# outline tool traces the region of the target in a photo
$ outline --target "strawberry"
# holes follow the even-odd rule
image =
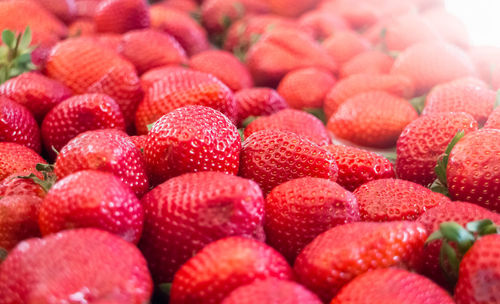
[[[134,64],[139,74],[141,74],[153,68],[171,64],[183,64],[187,63],[187,57],[185,52],[181,45],[171,36],[165,33],[156,30],[148,29],[131,31],[123,35],[121,42],[119,46],[120,54]]]
[[[167,7],[177,9],[181,11],[183,11],[187,13],[194,12],[198,9],[198,4],[196,0],[164,0],[159,3],[160,5]]]
[[[71,90],[58,81],[50,79],[40,74],[33,72],[28,72],[20,75],[7,81],[0,86],[0,94],[7,97],[29,109],[37,120],[37,121],[41,122],[46,114],[56,105],[72,95]]]
[[[263,241],[265,237],[263,228],[264,210],[264,201],[261,190],[254,182],[238,177],[218,172],[200,172],[187,174],[173,178],[155,188],[144,197],[141,202],[145,211],[145,224],[140,246],[149,263],[155,281],[162,283],[171,281],[176,271],[195,253],[209,243],[225,237],[241,235]]]
[[[205,30],[194,20],[190,17],[188,13],[157,4],[150,7],[151,22],[151,27],[165,32],[174,37],[181,45],[189,56],[190,56],[209,49],[210,45]]]
[[[427,96],[424,108],[422,114],[425,115],[433,113],[450,112],[464,112],[472,115],[480,125],[484,124],[494,108],[496,96],[496,92],[488,88],[486,84],[475,78],[462,78],[450,82],[444,83],[433,88]]]
[[[246,62],[253,76],[255,83],[259,85],[276,86],[283,77],[289,72],[300,68],[313,67],[321,67],[331,72],[335,72],[337,68],[333,60],[322,47],[306,34],[298,30],[284,29],[275,29],[265,35],[249,49],[246,58]]]
[[[292,263],[305,246],[321,233],[338,225],[359,221],[359,210],[355,196],[334,182],[325,179],[308,177],[304,177],[286,182],[274,188],[266,197],[265,210],[266,216],[265,220],[266,242],[286,257],[288,261]]]
[[[305,31],[312,34],[317,40],[322,41],[331,36],[338,31],[346,31],[350,29],[350,27],[346,21],[340,16],[332,12],[321,10],[314,10],[303,14],[299,19],[298,22],[301,28]]]
[[[345,31],[340,31],[335,33],[324,41],[322,45],[337,64],[342,65],[348,61],[355,56],[370,49],[370,43],[361,36],[354,31],[350,30]]]
[[[265,194],[269,193],[273,188],[287,181],[298,178],[308,176],[329,179],[333,181],[337,180],[338,168],[332,156],[328,151],[308,140],[307,138],[288,131],[272,130],[265,130],[254,133],[243,142],[240,158],[240,166],[239,175],[254,180],[261,188]]]
[[[433,28],[437,30],[442,37],[449,42],[454,44],[464,49],[468,49],[470,45],[470,39],[467,28],[460,18],[452,14],[443,8],[437,8],[431,9],[424,12],[422,16]]]
[[[117,53],[121,51],[120,50],[119,47],[122,40],[122,35],[118,34],[110,33],[106,33],[102,34],[95,34],[95,35],[79,37],[78,40],[81,41],[85,41],[88,43],[92,44],[96,44],[102,47],[104,47]]]
[[[96,30],[94,21],[92,19],[83,18],[79,19],[78,19],[71,23],[68,27],[68,37],[88,36],[92,36],[96,34]]]
[[[266,116],[288,108],[288,105],[284,98],[278,94],[275,90],[268,88],[251,88],[247,89],[243,89],[234,94],[237,106],[237,115],[238,127],[248,118],[252,116]]]
[[[97,7],[101,1],[102,0],[75,0],[76,10],[76,17],[83,18],[93,18],[94,15]]]
[[[330,90],[335,84],[335,78],[329,71],[318,68],[305,68],[295,70],[286,74],[279,84],[277,91],[287,102],[292,108],[300,109],[317,108],[322,108],[325,97]]]
[[[500,225],[500,215],[494,212],[490,211],[475,204],[455,201],[439,205],[429,210],[420,216],[417,221],[425,226],[429,234],[439,229],[440,224],[447,222],[455,222],[461,225],[465,225],[470,222],[485,219],[489,219]],[[424,247],[423,256],[423,264],[421,269],[421,273],[432,279],[436,282],[445,287],[449,287],[450,283],[440,267],[440,253],[443,242],[437,240],[429,243]]]
[[[40,197],[33,195],[10,195],[6,196],[0,197],[0,249],[10,250],[21,241],[28,238],[40,236],[40,231],[38,225],[38,213],[39,207],[42,201]]]
[[[0,299],[1,304],[14,303],[49,303],[54,301],[59,303],[80,301],[99,303],[144,303],[148,301],[151,295],[153,287],[146,263],[137,248],[124,240],[107,232],[94,229],[76,229],[62,232],[39,239],[30,239],[21,243],[11,251],[7,258],[0,266],[0,294],[6,295]]]
[[[138,136],[131,136],[129,139],[133,142],[136,147],[137,148],[143,152],[145,148],[147,141],[148,136],[146,135],[140,135]]]
[[[241,138],[236,128],[226,116],[219,112],[210,108],[201,106],[186,106],[173,111],[165,115],[156,122],[149,133],[144,152],[145,158],[154,183],[159,184],[170,178],[189,172],[208,171],[218,171],[230,174],[237,174],[239,165],[239,155],[241,148]]]
[[[283,257],[270,247],[261,242],[241,237],[230,237],[211,243],[184,264],[175,275],[171,291],[170,304],[219,303],[229,294],[238,287],[260,280],[269,278],[286,279],[292,279],[292,270]]]
[[[481,304],[498,303],[500,300],[500,293],[498,287],[500,283],[500,266],[498,263],[498,258],[500,255],[500,234],[494,234],[485,236],[478,240],[466,254],[460,264],[458,282],[455,291],[455,299],[457,304]]]
[[[150,27],[150,18],[148,5],[145,0],[101,0],[95,10],[94,19],[98,33],[99,32],[124,33],[132,30],[146,28]]]
[[[154,83],[165,78],[168,78],[168,75],[175,72],[183,73],[189,70],[188,68],[182,66],[174,65],[169,65],[161,67],[152,69],[145,73],[141,77],[141,86],[144,92],[146,92],[152,87]]]
[[[291,109],[285,109],[273,114],[258,118],[252,122],[245,128],[244,133],[245,138],[259,131],[268,130],[277,130],[293,132],[306,138],[317,145],[322,146],[329,144],[331,141],[325,127],[321,121],[311,114],[302,111]]]
[[[14,196],[18,195],[23,196],[36,196],[43,199],[45,197],[46,193],[45,189],[39,183],[35,183],[34,179],[30,178],[23,178],[26,176],[26,172],[17,172],[8,176],[0,181],[0,197],[9,196]]]
[[[372,91],[365,93],[359,94],[342,103],[336,113],[330,117],[327,127],[335,136],[359,145],[380,148],[388,148],[395,145],[399,136],[406,126],[418,117],[418,114],[412,106],[407,100],[401,98],[383,91]]]
[[[353,75],[358,74],[385,74],[389,73],[394,62],[394,59],[388,55],[384,53],[379,51],[374,50],[372,51],[366,51],[354,56],[349,60],[342,65],[339,71],[340,78],[346,78]]]
[[[475,65],[479,75],[483,81],[487,83],[495,90],[500,89],[500,48],[496,47],[474,47],[469,50],[470,57]]]
[[[36,0],[39,4],[56,16],[60,19],[66,22],[72,20],[72,19],[76,13],[76,5],[75,0]]]
[[[343,288],[330,304],[362,304],[381,303],[404,304],[453,304],[455,303],[447,292],[423,276],[400,269],[390,268],[386,269],[378,269],[361,275],[353,280]]]
[[[139,81],[133,65],[124,59],[112,50],[98,45],[83,39],[70,39],[56,45],[52,50],[46,65],[46,72],[48,76],[57,79],[65,84],[77,94],[88,93],[101,93],[109,95],[118,103],[128,126],[133,122],[135,112],[142,95]]]
[[[367,1],[358,1],[357,5],[353,6],[351,1],[347,0],[339,0],[335,1],[324,1],[320,7],[320,9],[328,11],[332,11],[336,12],[342,16],[348,23],[352,27],[358,29],[365,28],[377,22],[378,18],[378,12],[373,2]]]
[[[162,79],[153,83],[146,92],[145,96],[138,108],[136,114],[136,127],[139,134],[147,134],[147,126],[155,122],[164,115],[180,107],[191,105],[197,105],[210,107],[223,113],[232,121],[236,121],[236,104],[232,91],[218,79],[211,75],[206,73],[195,71],[174,69],[167,73],[164,73]]]
[[[375,153],[354,147],[339,145],[329,145],[325,147],[333,156],[339,169],[339,173],[337,183],[349,191],[353,191],[362,185],[373,180],[395,177],[393,166],[389,160],[382,156]]]
[[[246,66],[237,59],[233,54],[226,51],[216,50],[209,50],[197,54],[190,58],[189,64],[192,69],[214,75],[216,77],[229,87],[234,92],[244,89],[247,89],[253,87],[253,82],[252,77]]]
[[[498,107],[493,110],[493,111],[489,116],[484,126],[484,128],[496,129],[500,129],[500,108]]]
[[[340,80],[328,93],[325,98],[324,106],[324,110],[327,117],[331,117],[345,101],[359,94],[374,90],[383,91],[405,98],[410,98],[413,96],[414,90],[412,83],[409,79],[403,76],[389,75],[377,75],[362,74],[358,75],[354,75]]]
[[[149,187],[148,178],[146,174],[146,165],[141,153],[123,131],[106,129],[100,130],[88,131],[80,134],[68,142],[60,152],[55,163],[55,173],[59,178],[63,178],[75,172],[90,169],[113,173],[123,182],[130,187],[135,194],[140,197],[147,192]]]
[[[298,0],[291,3],[286,0],[269,0],[268,2],[273,12],[279,15],[291,17],[296,17],[309,10],[315,7],[321,0]]]
[[[392,179],[382,179],[371,181],[357,188],[354,192],[359,205],[361,219],[364,221],[372,221],[376,222],[389,221],[414,220],[431,208],[450,201],[447,197],[439,193],[436,193],[418,184],[403,180],[390,178]]]
[[[402,75],[411,79],[414,83],[417,94],[425,94],[433,87],[439,84],[459,78],[469,76],[474,76],[476,72],[473,63],[466,53],[454,45],[442,42],[430,42],[426,43],[417,43],[408,48],[398,56],[393,66],[391,73],[397,75]]]
[[[420,257],[420,251],[424,244],[427,234],[423,226],[413,222],[399,222],[375,223],[357,222],[334,227],[318,236],[300,253],[295,262],[294,269],[299,281],[318,295],[326,302],[330,301],[340,290],[344,286],[357,276],[374,269],[393,267],[413,267],[417,264]]]
[[[447,182],[450,195],[453,200],[461,200],[477,204],[493,211],[500,212],[500,196],[497,181],[500,177],[500,168],[496,165],[500,160],[500,130],[490,129],[482,129],[465,135],[453,148],[449,156],[449,160],[446,169]]]
[[[45,160],[34,151],[30,149],[25,146],[14,143],[4,142],[0,142],[0,181],[4,179],[10,175],[14,173],[28,173],[27,174],[36,172],[35,168],[37,164],[42,163],[46,164]]]
[[[81,133],[92,130],[103,129],[112,129],[125,130],[125,121],[118,105],[111,97],[103,94],[86,94],[75,96],[64,101],[53,108],[46,116],[42,124],[42,136],[46,149],[54,160],[56,156],[54,150],[59,151],[72,139]]]
[[[92,227],[108,231],[115,234],[132,243],[137,243],[141,235],[143,223],[143,210],[140,202],[130,188],[123,184],[120,179],[109,173],[87,170],[71,174],[60,180],[50,189],[40,206],[39,217],[40,230],[42,235],[46,235],[68,229]]]
[[[6,97],[0,96],[0,142],[12,142],[23,145],[39,153],[41,152],[40,131],[37,122],[29,110],[22,105],[15,102]]]
[[[256,281],[253,283],[237,288],[226,297],[220,304],[252,304],[256,303],[265,304],[276,304],[280,303],[293,304],[320,304],[322,303],[317,296],[299,284],[291,281],[281,280],[274,278],[270,278],[265,280]]]

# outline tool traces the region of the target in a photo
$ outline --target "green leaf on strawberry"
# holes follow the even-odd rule
[[[30,45],[32,41],[32,35],[30,27],[26,27],[25,31],[17,35],[12,31],[7,29],[2,32],[2,40],[3,44],[0,48],[0,83],[2,83],[25,72],[36,69],[31,60],[31,53],[36,47]]]
[[[450,142],[447,147],[443,155],[438,159],[437,164],[435,168],[435,172],[437,176],[437,178],[434,182],[430,187],[432,191],[444,194],[444,195],[448,195],[446,171],[448,164],[450,154],[455,145],[465,136],[465,132],[461,130],[456,133],[456,134]]]

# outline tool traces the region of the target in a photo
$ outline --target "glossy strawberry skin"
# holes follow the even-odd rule
[[[263,116],[270,115],[284,109],[288,108],[288,104],[282,96],[274,90],[269,88],[263,88],[253,87],[255,88],[243,89],[234,94],[237,106],[237,115],[238,127],[247,118],[251,116]]]
[[[35,119],[29,110],[23,106],[5,97],[0,96],[0,142],[14,142],[25,146],[39,153],[41,152],[40,130]]]
[[[356,199],[353,194],[344,189],[334,182],[325,179],[306,177],[286,182],[274,188],[266,198],[265,211],[266,217],[265,222],[266,242],[286,257],[288,261],[292,263],[305,246],[321,233],[338,225],[359,221],[359,211]]]
[[[52,109],[46,116],[42,124],[42,136],[45,148],[54,160],[57,154],[52,150],[60,151],[71,139],[86,131],[101,129],[116,129],[125,131],[125,121],[118,105],[111,97],[103,94],[82,94],[67,99]]]
[[[142,303],[148,301],[152,293],[153,286],[147,267],[146,262],[137,248],[131,244],[107,232],[95,229],[74,229],[48,236],[42,239],[31,239],[23,242],[11,251],[7,259],[0,265],[0,294],[7,296],[0,299],[0,303],[26,303],[33,301],[37,303],[62,302],[69,302],[74,300],[75,292],[83,291],[77,295],[85,300],[90,300],[102,303]]]
[[[96,25],[97,32],[125,33],[132,30],[146,28],[150,27],[150,16],[147,2],[144,0],[101,0],[95,10],[94,20]]]
[[[330,143],[330,138],[323,123],[317,118],[311,114],[298,110],[290,109],[286,109],[270,115],[258,118],[252,122],[245,128],[244,135],[246,138],[259,131],[268,130],[275,130],[288,131],[305,137],[319,146],[323,146]]]
[[[491,219],[495,224],[500,224],[500,215],[487,209],[481,207],[475,204],[465,202],[453,201],[455,202],[444,203],[429,210],[419,217],[417,221],[425,226],[429,234],[439,230],[439,225],[444,222],[455,222],[464,226],[470,222],[486,219]],[[423,250],[423,263],[420,272],[433,280],[443,286],[449,288],[453,287],[444,275],[440,262],[440,253],[442,245],[442,240],[437,240],[426,245]]]
[[[390,221],[415,220],[427,210],[439,205],[450,201],[446,196],[432,191],[418,184],[403,180],[397,179],[380,179],[364,184],[353,192],[356,197],[360,208],[361,219],[365,221],[373,221],[377,222]]]
[[[465,255],[460,265],[458,282],[455,291],[455,299],[457,304],[479,304],[496,303],[500,301],[500,294],[498,288],[500,281],[500,266],[498,263],[498,257],[500,254],[500,235],[494,234],[485,236],[478,240]]]
[[[416,223],[408,222],[369,223],[363,222],[358,222],[335,227],[323,233],[316,238],[300,253],[295,262],[294,269],[299,281],[322,298],[326,302],[331,300],[342,287],[357,276],[370,270],[391,267],[407,267],[412,268],[419,263],[420,253],[427,236],[424,227]]]
[[[373,180],[395,177],[394,168],[390,161],[384,157],[375,153],[354,147],[338,145],[329,145],[325,147],[333,156],[339,169],[339,173],[337,183],[349,191],[353,191],[362,185]]]
[[[46,235],[69,229],[90,227],[108,231],[115,234],[132,243],[137,243],[141,235],[144,215],[142,205],[130,188],[121,182],[118,178],[111,174],[92,170],[84,170],[67,176],[56,183],[47,194],[40,207],[39,224],[42,235]]]
[[[318,297],[314,294],[299,284],[291,281],[281,280],[273,278],[270,278],[265,280],[259,281],[237,288],[226,297],[220,304],[255,304],[253,303],[268,304],[282,303],[291,304],[320,304],[322,303]]]
[[[41,122],[45,115],[56,105],[71,96],[72,94],[71,90],[58,81],[49,78],[40,74],[32,72],[27,72],[9,80],[0,86],[0,94],[7,97],[16,102],[24,106],[30,110],[38,121]]]
[[[343,103],[335,114],[331,116],[326,127],[337,137],[349,141],[358,145],[379,148],[389,148],[395,145],[401,133],[407,125],[417,118],[418,114],[408,101],[398,97],[382,91],[373,91],[365,93],[359,94]]]
[[[148,191],[149,185],[146,169],[146,165],[142,155],[125,133],[118,130],[107,129],[103,130],[95,130],[82,133],[73,139],[60,151],[55,164],[55,172],[58,178],[63,178],[75,172],[89,169],[107,172],[115,174],[123,182],[130,187],[135,194],[140,197]]]
[[[359,276],[345,286],[330,304],[350,304],[352,303],[361,304],[382,303],[407,304],[454,304],[453,300],[447,292],[423,276],[400,269],[390,268],[374,270]]]
[[[235,289],[258,280],[269,278],[292,279],[293,275],[290,267],[282,256],[266,244],[253,240],[240,237],[229,237],[210,244],[184,264],[176,274],[172,286],[170,304],[219,303],[226,296]]]
[[[197,71],[177,69],[164,74],[162,79],[155,82],[150,86],[145,95],[144,99],[138,107],[136,115],[136,126],[139,134],[147,134],[147,125],[155,122],[164,115],[178,108],[190,105],[198,105],[210,107],[221,112],[227,116],[230,120],[235,121],[237,113],[234,95],[230,89],[219,80],[212,75]]]
[[[240,158],[240,166],[239,175],[243,177],[251,179],[258,183],[265,194],[269,193],[273,188],[287,181],[298,178],[308,176],[328,179],[335,181],[338,175],[338,168],[331,154],[302,136],[287,131],[271,130],[267,130],[254,133],[243,142]]]
[[[156,122],[149,133],[144,152],[146,161],[153,178],[155,184],[161,183],[168,179],[188,172],[209,171],[217,171],[232,174],[237,174],[239,166],[239,155],[241,148],[241,138],[235,126],[221,113],[208,107],[198,106],[187,106],[173,111],[166,115]]]
[[[241,235],[263,241],[265,237],[263,228],[264,210],[264,201],[261,190],[254,182],[238,177],[218,172],[200,172],[186,174],[169,180],[151,191],[141,201],[145,211],[145,224],[142,238],[139,246],[147,259],[155,281],[159,283],[171,282],[176,271],[195,253],[209,243],[225,237]]]
[[[490,129],[483,129],[468,134],[457,143],[450,154],[447,170],[446,169],[448,189],[453,200],[459,200],[474,203],[496,212],[500,212],[500,197],[498,184],[500,179],[500,169],[497,165],[499,161],[500,141],[500,130]]]
[[[39,207],[42,201],[40,197],[33,195],[8,195],[0,197],[0,248],[10,250],[20,242],[25,239],[40,236],[40,231],[38,225],[38,213]]]
[[[24,146],[14,143],[0,142],[0,181],[14,173],[27,173],[26,175],[36,172],[35,166],[39,163],[46,163],[46,161],[34,151]]]
[[[21,178],[30,174],[27,172],[16,172],[6,177],[0,181],[0,197],[17,195],[24,196],[36,196],[43,199],[46,195],[46,191],[38,184],[32,179]]]
[[[142,152],[144,152],[144,151],[147,141],[148,136],[146,135],[141,135],[137,136],[131,136],[130,139],[138,149]]]
[[[382,52],[378,51],[367,51],[352,57],[349,61],[345,62],[340,68],[339,73],[340,78],[346,78],[353,75],[360,74],[384,74],[389,73],[394,62],[394,59],[388,55]]]

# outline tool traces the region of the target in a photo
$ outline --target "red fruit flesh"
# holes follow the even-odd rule
[[[40,232],[38,225],[38,213],[39,207],[42,201],[40,197],[33,195],[9,195],[7,196],[0,197],[0,247],[6,250],[10,250],[20,242],[26,239],[39,236]]]
[[[4,179],[10,175],[14,173],[26,173],[26,175],[37,172],[35,168],[38,163],[46,163],[46,161],[34,151],[24,146],[14,143],[0,142],[0,181]]]

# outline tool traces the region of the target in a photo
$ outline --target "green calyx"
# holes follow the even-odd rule
[[[32,173],[30,175],[26,176],[18,176],[18,178],[30,179],[35,183],[41,186],[44,191],[47,193],[56,182],[57,178],[54,172],[54,165],[40,163],[36,165],[36,170],[43,174],[43,179],[40,179],[39,177]]]
[[[0,46],[0,83],[2,83],[25,72],[36,69],[36,67],[31,60],[31,53],[37,46],[30,46],[32,39],[32,35],[30,27],[26,27],[25,31],[16,35],[13,31],[6,29],[2,31],[2,39],[3,45]]]

